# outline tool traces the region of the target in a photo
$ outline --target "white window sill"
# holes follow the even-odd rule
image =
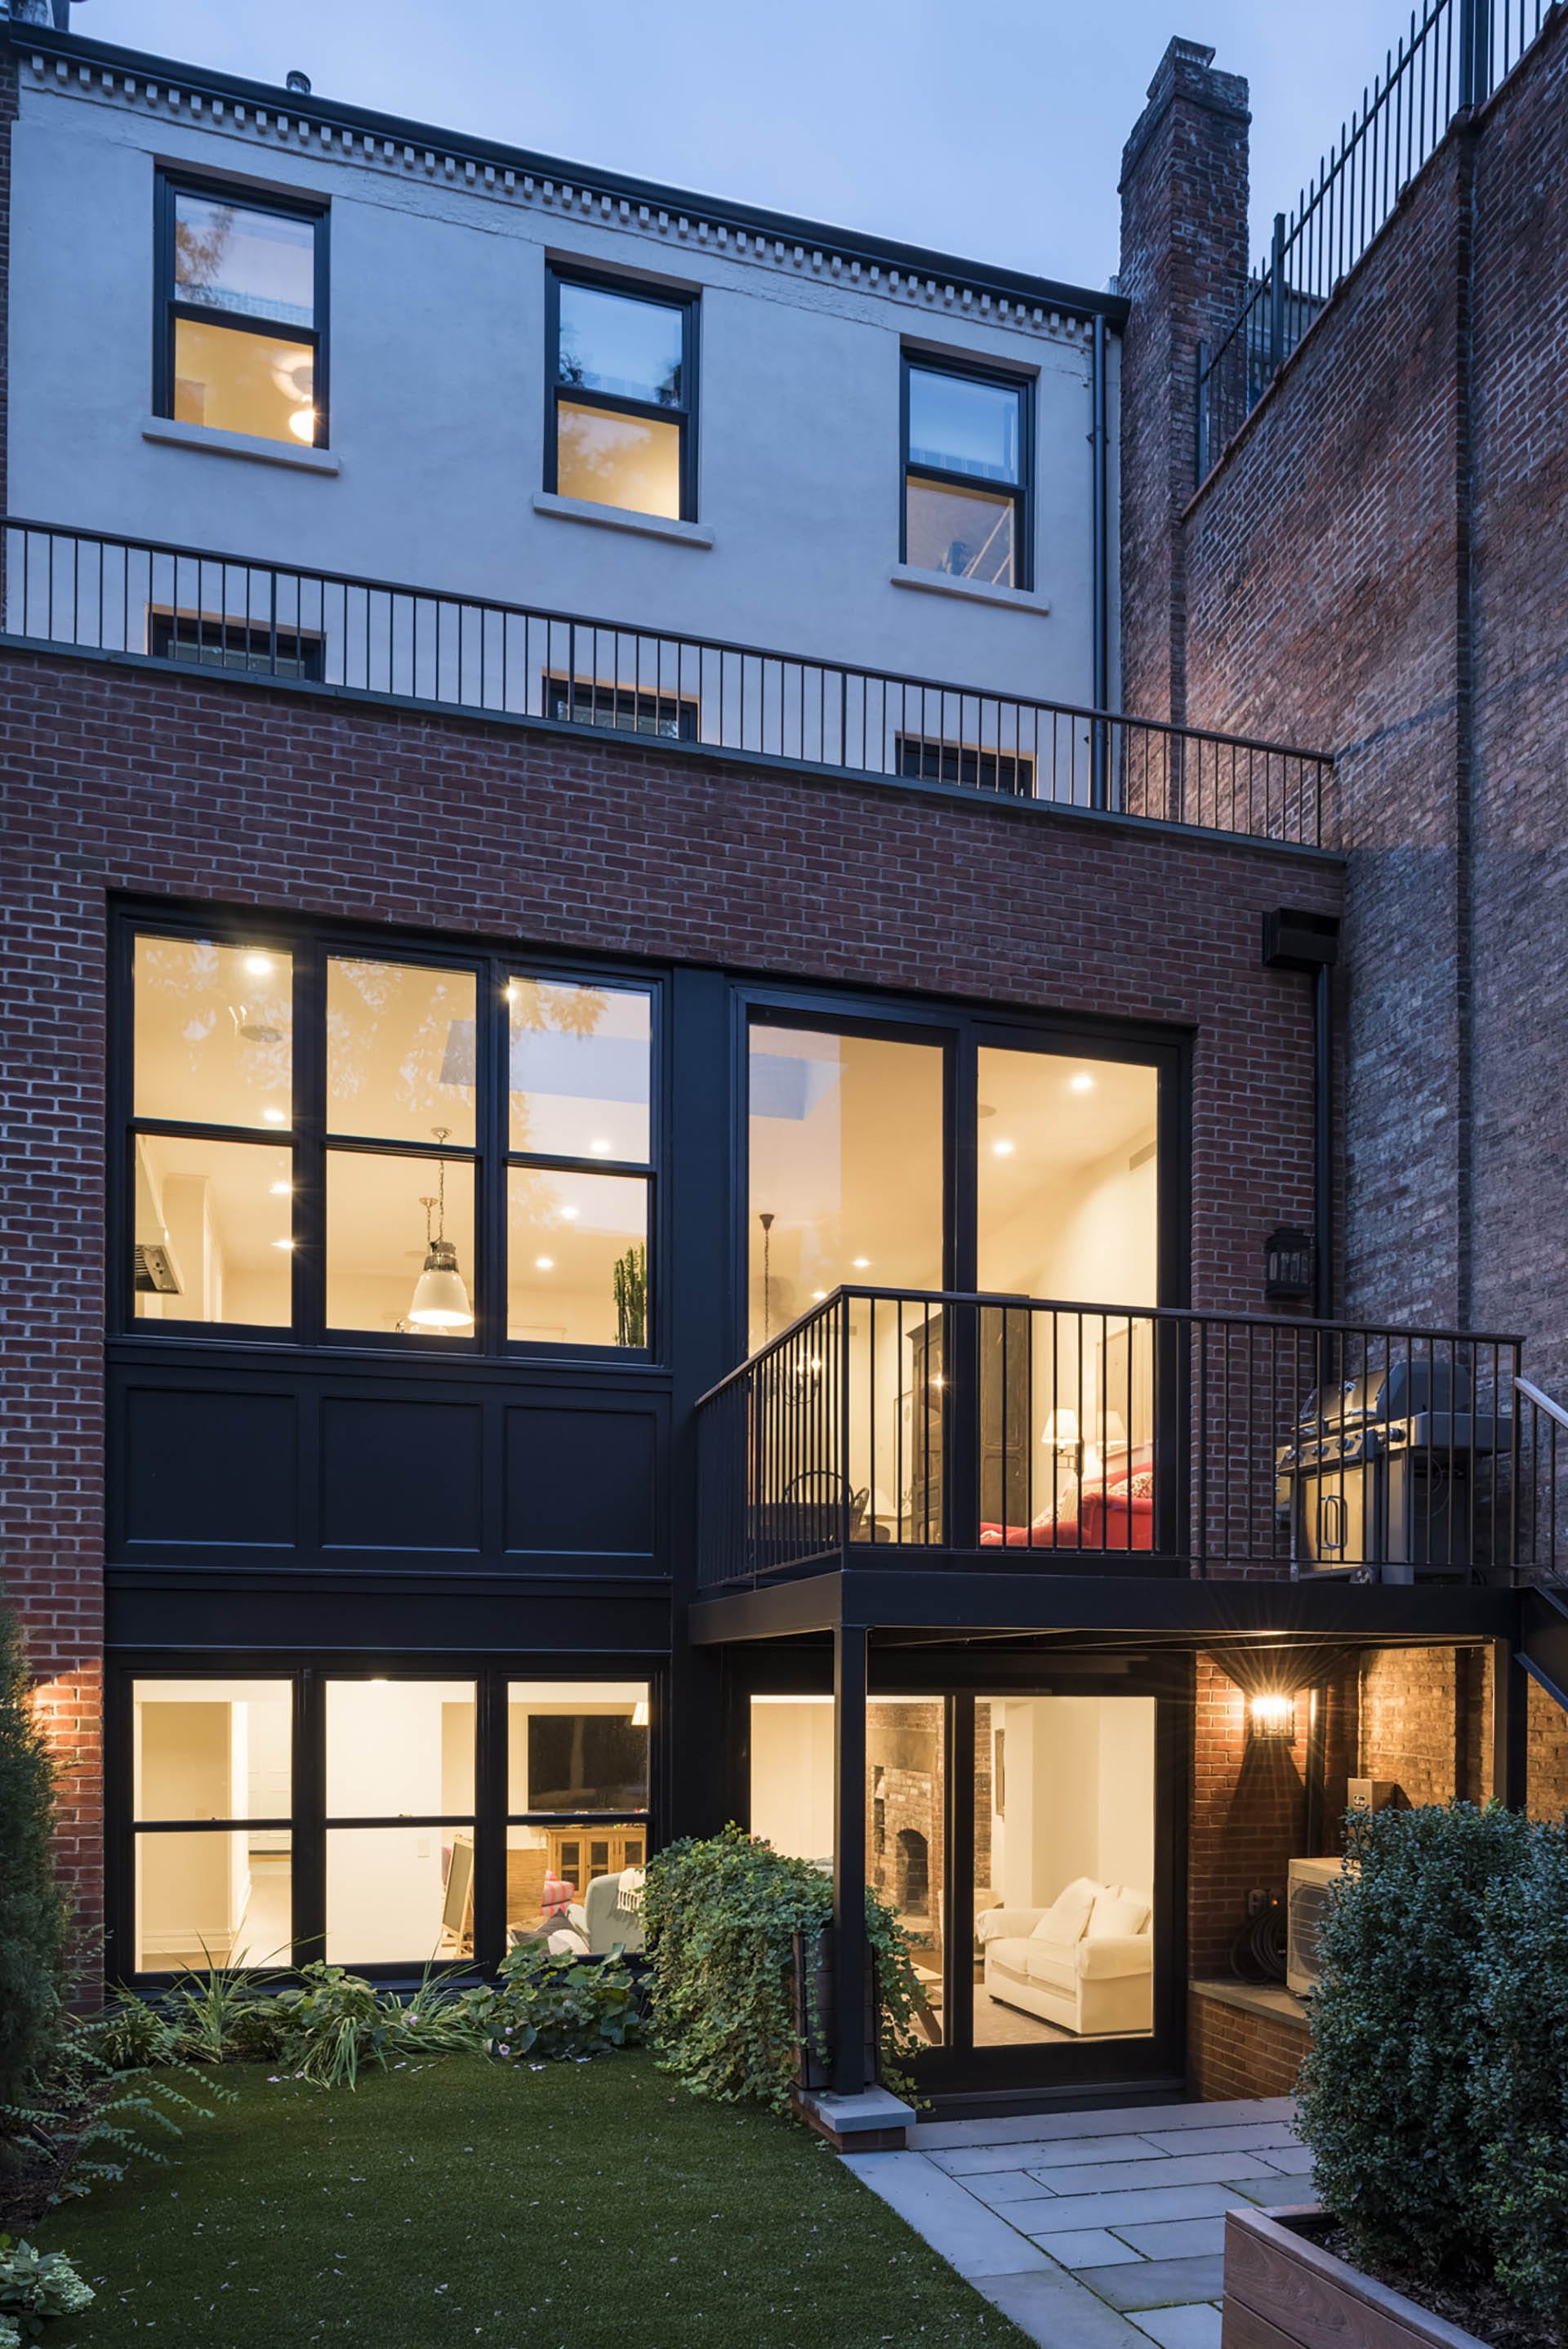
[[[532,497],[533,510],[540,514],[652,537],[707,550],[714,545],[714,533],[710,526],[614,507],[538,491]]]
[[[946,573],[926,570],[901,564],[894,566],[890,575],[892,584],[899,587],[991,605],[1044,616],[1050,613],[1050,604],[1037,594],[991,583],[963,579]]]
[[[273,464],[294,471],[336,476],[340,471],[340,459],[329,450],[229,431],[165,418],[150,417],[143,423],[142,438],[149,441]]]

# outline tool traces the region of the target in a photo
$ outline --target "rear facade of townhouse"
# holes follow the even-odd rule
[[[1124,155],[1120,290],[1101,295],[725,203],[100,45],[13,13],[4,60],[9,179],[4,698],[8,1270],[5,1572],[64,1759],[63,1859],[115,1979],[157,1984],[189,1964],[336,1961],[395,1982],[438,1962],[489,1969],[521,1939],[636,1946],[639,1870],[660,1843],[737,1822],[834,1874],[836,2014],[868,1998],[859,1887],[899,1909],[926,1990],[921,2085],[953,2111],[1283,2091],[1305,2050],[1311,1904],[1354,1802],[1568,1799],[1558,1441],[1568,1243],[1552,1185],[1559,719],[1548,543],[1563,476],[1541,285],[1563,283],[1562,12],[1472,79],[1386,224],[1308,312],[1296,274],[1240,396],[1211,356],[1260,297],[1246,255],[1246,86],[1175,41]],[[819,2087],[864,2087],[862,2033],[839,2027]],[[1299,1927],[1288,1981],[1257,1980],[1293,1883]]]

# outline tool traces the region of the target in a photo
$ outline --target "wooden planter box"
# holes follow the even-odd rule
[[[1319,2247],[1292,2223],[1321,2217],[1316,2205],[1301,2205],[1268,2212],[1233,2209],[1226,2213],[1222,2349],[1485,2349],[1479,2340]]]

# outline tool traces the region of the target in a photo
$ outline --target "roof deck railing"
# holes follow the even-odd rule
[[[1332,755],[1023,696],[479,596],[26,520],[5,521],[0,635],[14,641],[174,666],[242,672],[251,678],[446,709],[480,718],[619,731],[674,744],[899,783],[957,788],[995,800],[1097,812],[1312,847],[1325,844],[1333,774]]]

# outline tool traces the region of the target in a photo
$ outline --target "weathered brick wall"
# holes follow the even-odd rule
[[[1456,1650],[1449,1648],[1382,1650],[1369,1653],[1362,1661],[1360,1692],[1360,1775],[1394,1782],[1412,1806],[1449,1803],[1457,1797],[1461,1772],[1463,1702]]]
[[[1294,2092],[1297,2072],[1308,2048],[1305,2024],[1239,2008],[1192,1992],[1188,2000],[1188,2076],[1190,2085],[1203,2101],[1286,2095]],[[1281,2201],[1292,2199],[1282,2191]]]
[[[1351,862],[1341,1003],[1346,1028],[1343,1302],[1350,1315],[1448,1318],[1524,1331],[1548,1385],[1568,1380],[1568,1107],[1559,1065],[1568,997],[1563,806],[1568,785],[1568,657],[1563,657],[1562,521],[1568,471],[1562,382],[1568,356],[1568,11],[1555,11],[1545,33],[1487,109],[1452,131],[1187,510],[1163,580],[1152,553],[1167,509],[1152,476],[1190,400],[1184,378],[1162,388],[1136,378],[1123,409],[1128,575],[1181,634],[1190,721],[1341,749],[1338,820]],[[1158,626],[1151,611],[1129,636],[1128,699],[1159,689],[1159,662],[1138,654]],[[1123,287],[1159,287],[1156,265],[1124,249]],[[1134,242],[1161,225],[1152,202],[1125,218]],[[1213,201],[1213,236],[1228,233],[1235,197],[1229,184]]]
[[[1310,1039],[1305,989],[1257,966],[1261,914],[1284,899],[1335,910],[1340,874],[1323,860],[1008,812],[993,804],[707,762],[626,740],[585,740],[75,659],[12,653],[0,660],[0,1019],[6,1035],[0,1197],[10,1294],[0,1353],[9,1403],[0,1435],[9,1547],[3,1568],[28,1619],[48,1702],[71,1737],[90,1735],[100,1643],[101,1565],[105,930],[112,892],[154,893],[597,951],[624,951],[871,987],[921,988],[975,999],[1163,1021],[1194,1030],[1193,1294],[1214,1308],[1261,1306],[1261,1241],[1273,1222],[1303,1220],[1310,1206]],[[75,1857],[90,1895],[98,1797],[96,1771],[85,1765],[71,1796]]]
[[[1195,1977],[1227,1975],[1232,1946],[1246,1920],[1246,1895],[1251,1889],[1285,1890],[1289,1859],[1304,1852],[1306,1703],[1297,1704],[1298,1736],[1295,1744],[1249,1736],[1243,1692],[1206,1653],[1196,1660],[1193,1775],[1189,1830],[1189,1969]]]
[[[1532,1681],[1528,1696],[1527,1779],[1528,1809],[1538,1819],[1557,1819],[1568,1815],[1568,1714]]]

